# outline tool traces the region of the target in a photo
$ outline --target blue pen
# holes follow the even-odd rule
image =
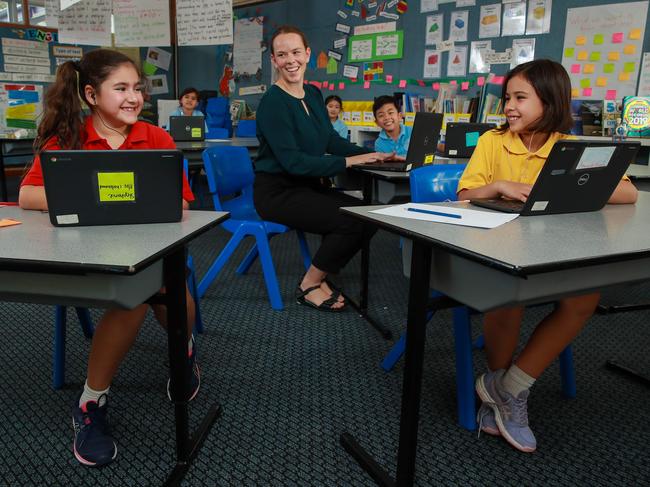
[[[421,209],[417,208],[408,207],[407,210],[408,211],[434,215],[439,216],[453,218],[460,219],[463,217],[459,214],[451,214],[437,211]]]

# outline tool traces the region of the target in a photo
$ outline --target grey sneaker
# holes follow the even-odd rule
[[[516,397],[501,389],[499,383],[504,370],[499,370],[480,375],[476,382],[476,390],[483,403],[492,408],[496,424],[502,436],[513,446],[523,452],[532,452],[536,450],[536,440],[532,431],[528,425],[527,406],[528,390],[522,392]]]
[[[483,403],[479,409],[477,415],[477,419],[479,434],[480,436],[480,431],[493,436],[500,436],[499,430],[496,424],[494,413],[491,407],[484,403]]]

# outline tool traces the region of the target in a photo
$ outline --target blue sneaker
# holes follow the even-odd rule
[[[502,436],[513,446],[523,452],[532,452],[536,450],[536,440],[532,431],[528,425],[527,406],[528,390],[521,392],[516,398],[500,388],[500,382],[504,369],[480,375],[476,382],[476,390],[483,403],[492,408],[496,424]]]
[[[198,393],[200,388],[200,369],[196,359],[196,348],[194,336],[192,334],[191,338],[192,344],[191,348],[191,352],[188,358],[189,360],[192,372],[191,376],[190,389],[190,397],[186,400],[190,401],[194,399]],[[172,400],[170,389],[171,380],[169,378],[167,385],[167,394],[170,401]]]
[[[73,427],[75,433],[73,447],[74,454],[77,460],[84,465],[96,467],[106,465],[115,459],[117,454],[117,447],[110,433],[110,428],[107,419],[107,403],[100,407],[95,401],[88,401],[80,407],[73,407]]]
[[[490,435],[495,436],[500,436],[500,433],[496,423],[494,413],[491,407],[484,403],[483,403],[478,411],[476,420],[477,420],[479,432],[483,432]]]

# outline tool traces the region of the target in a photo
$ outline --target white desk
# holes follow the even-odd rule
[[[343,208],[343,212],[413,241],[410,275],[406,346],[396,481],[347,433],[341,434],[341,443],[378,484],[406,486],[414,484],[422,366],[430,283],[436,289],[448,296],[433,303],[434,311],[460,302],[478,310],[487,310],[510,304],[522,305],[551,300],[567,295],[585,293],[617,284],[637,282],[650,279],[650,193],[642,192],[636,205],[609,205],[599,212],[576,214],[522,217],[495,229],[487,230],[391,217],[369,213],[374,207]]]
[[[58,228],[51,226],[47,213],[21,210],[17,207],[0,207],[0,218],[18,219],[22,224],[2,229],[0,252],[0,300],[46,304],[66,304],[78,306],[114,307],[131,308],[137,306],[165,286],[168,324],[167,328],[172,398],[174,397],[177,462],[165,485],[179,485],[221,410],[218,404],[213,405],[191,439],[189,435],[187,402],[175,398],[187,397],[191,373],[187,359],[187,335],[185,289],[185,244],[229,217],[227,212],[186,211],[180,223]]]

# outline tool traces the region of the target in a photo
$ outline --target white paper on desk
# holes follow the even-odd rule
[[[370,211],[373,213],[404,218],[434,222],[489,229],[498,227],[515,219],[519,216],[518,214],[502,213],[489,211],[473,210],[451,206],[409,203]],[[446,217],[430,214],[408,211],[407,208],[413,208],[452,214],[461,215],[461,218]]]

